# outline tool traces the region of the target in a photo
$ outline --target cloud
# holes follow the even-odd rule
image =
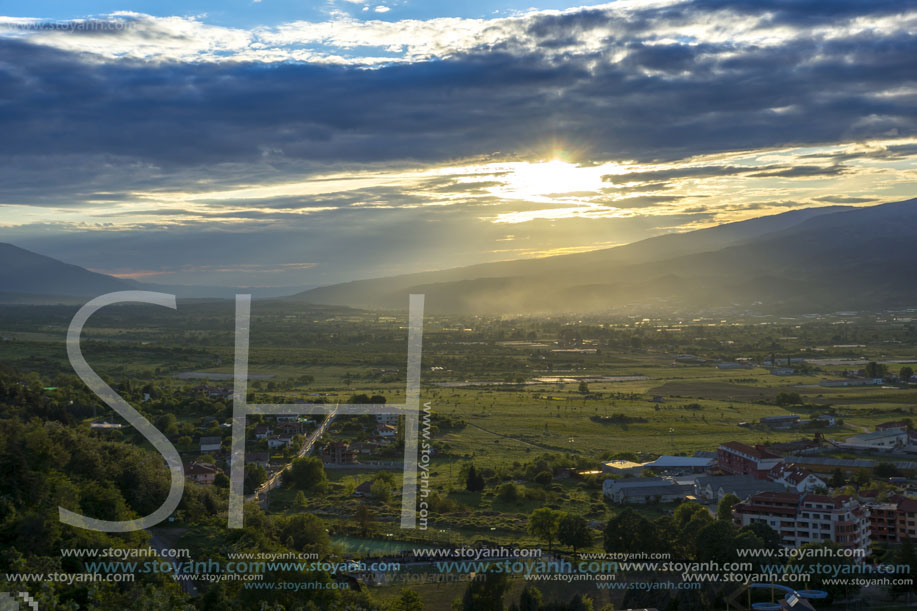
[[[876,201],[876,198],[872,197],[861,197],[839,196],[823,196],[814,198],[815,201],[839,204],[848,204],[867,203]]]
[[[45,229],[25,229],[29,219],[64,221],[75,231],[106,233],[151,231],[158,241],[143,241],[151,250],[184,253],[166,233],[220,248],[208,232],[275,232],[276,244],[308,238],[324,248],[356,235],[350,229],[387,232],[387,239],[364,240],[357,249],[371,258],[387,253],[379,268],[412,264],[406,255],[387,254],[406,234],[425,263],[471,260],[493,247],[495,221],[512,219],[518,248],[529,252],[550,234],[549,249],[565,248],[581,234],[602,243],[649,235],[669,225],[678,210],[695,210],[685,222],[696,223],[730,214],[812,203],[859,203],[896,199],[913,184],[917,146],[916,1],[854,2],[697,0],[617,3],[562,11],[541,11],[494,19],[366,20],[342,18],[244,30],[207,24],[206,18],[160,17],[125,12],[55,25],[37,20],[0,18],[0,223],[17,226],[6,234],[36,241]],[[511,201],[499,192],[509,180],[491,165],[552,158],[556,153],[583,167],[604,167],[605,189],[592,193],[573,187]],[[473,232],[481,239],[465,245],[431,226]],[[423,173],[463,165],[483,167],[479,175]],[[359,273],[353,263],[317,267],[309,273]],[[323,261],[317,252],[302,253],[290,245],[287,261]],[[268,252],[273,241],[253,238],[243,246]],[[288,236],[275,231],[282,226],[298,228]],[[130,248],[127,238],[106,248]],[[831,186],[819,186],[811,178],[831,179]]]
[[[775,169],[748,174],[751,177],[768,177],[791,178],[801,178],[824,177],[836,176],[845,172],[847,170],[842,166],[834,166],[826,167],[807,165],[802,165],[783,169]]]

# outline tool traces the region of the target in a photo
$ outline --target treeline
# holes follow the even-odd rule
[[[70,392],[79,393],[77,387],[49,389],[49,380],[3,368],[0,377],[0,591],[22,591],[24,584],[8,581],[7,573],[87,573],[83,559],[62,555],[60,549],[149,548],[150,532],[108,533],[76,528],[59,522],[59,506],[92,518],[117,521],[134,519],[150,513],[160,506],[169,492],[170,475],[160,454],[132,444],[103,438],[81,426],[72,426],[68,411]],[[423,608],[412,591],[392,602],[381,602],[354,583],[352,589],[246,590],[240,581],[196,582],[200,596],[190,597],[165,573],[136,574],[133,582],[62,583],[49,581],[27,588],[42,609],[158,610],[193,609],[241,611],[254,608],[319,610],[346,608],[386,611]],[[327,523],[310,514],[266,515],[254,502],[245,506],[245,528],[227,530],[227,490],[218,486],[200,486],[187,481],[181,501],[169,526],[186,530],[191,538],[179,541],[178,546],[192,548],[192,560],[227,562],[229,552],[274,553],[311,552],[326,560],[332,554]],[[324,572],[277,572],[264,574],[264,582],[305,581],[328,583],[341,579]],[[291,480],[313,484],[316,477],[305,463],[289,475]]]

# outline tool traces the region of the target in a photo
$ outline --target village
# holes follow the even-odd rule
[[[733,498],[732,512],[737,526],[764,523],[779,533],[783,544],[788,547],[799,547],[807,543],[829,541],[846,548],[863,550],[863,557],[871,542],[891,544],[917,540],[917,481],[917,460],[907,460],[907,454],[917,454],[917,434],[908,421],[893,421],[877,425],[875,431],[850,437],[839,443],[827,441],[819,433],[811,440],[766,445],[750,445],[736,441],[724,442],[713,452],[700,451],[693,456],[663,456],[646,463],[617,460],[604,463],[601,471],[609,477],[603,483],[603,495],[608,501],[619,504],[670,503],[692,501],[710,506],[713,513],[726,496]],[[855,459],[833,458],[823,455],[834,450],[881,452],[886,458]],[[782,419],[762,418],[762,424],[785,426]],[[855,488],[847,484],[847,480],[860,484],[878,483],[875,487]]]

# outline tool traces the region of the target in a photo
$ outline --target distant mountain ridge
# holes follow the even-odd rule
[[[109,292],[132,290],[143,290],[170,293],[182,298],[219,299],[231,298],[237,293],[252,293],[257,296],[272,297],[294,293],[296,288],[255,288],[249,289],[230,287],[168,285],[144,283],[129,279],[122,279],[92,271],[6,243],[0,243],[0,303],[79,303]]]
[[[627,261],[633,263],[683,255],[726,247],[754,237],[758,237],[788,229],[815,217],[849,209],[845,206],[828,206],[793,211],[731,223],[679,234],[667,234],[616,247],[580,253],[533,259],[522,259],[482,264],[429,272],[423,272],[336,284],[309,290],[294,296],[316,303],[327,304],[349,304],[354,307],[400,308],[395,301],[378,299],[380,292],[389,291],[400,295],[396,298],[406,304],[406,291],[412,287],[418,291],[423,286],[448,282],[465,282],[487,278],[510,278],[556,272],[566,273],[569,269]]]
[[[618,247],[576,254],[490,263],[451,269],[350,282],[312,289],[280,300],[369,309],[405,309],[409,293],[424,293],[429,313],[516,315],[621,311],[650,312],[687,312],[746,309],[794,312],[836,311],[840,309],[885,309],[917,305],[917,199],[857,209],[839,206],[804,209],[684,233],[663,235]],[[146,290],[174,293],[180,297],[225,298],[237,292],[259,292],[228,287],[189,287],[149,284],[111,277],[7,244],[0,244],[0,303],[76,303],[111,291]]]
[[[760,307],[785,311],[833,311],[839,309],[869,309],[917,305],[917,267],[903,264],[917,256],[917,199],[863,208],[831,207],[806,209],[679,234],[661,236],[620,247],[572,255],[478,265],[470,267],[339,284],[303,292],[294,299],[316,303],[369,308],[404,309],[408,293],[424,293],[429,311],[449,313],[527,314],[600,312],[612,309],[690,311]]]
[[[0,243],[0,292],[39,295],[78,296],[97,296],[109,292],[133,289],[131,285],[119,279],[95,272],[17,247],[11,244]]]

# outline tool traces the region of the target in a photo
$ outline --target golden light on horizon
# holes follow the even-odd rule
[[[602,170],[595,167],[584,167],[564,161],[557,156],[548,161],[542,162],[526,162],[514,164],[512,172],[505,177],[506,186],[499,189],[501,195],[529,198],[546,196],[554,194],[561,195],[582,192],[596,192],[602,187]]]

